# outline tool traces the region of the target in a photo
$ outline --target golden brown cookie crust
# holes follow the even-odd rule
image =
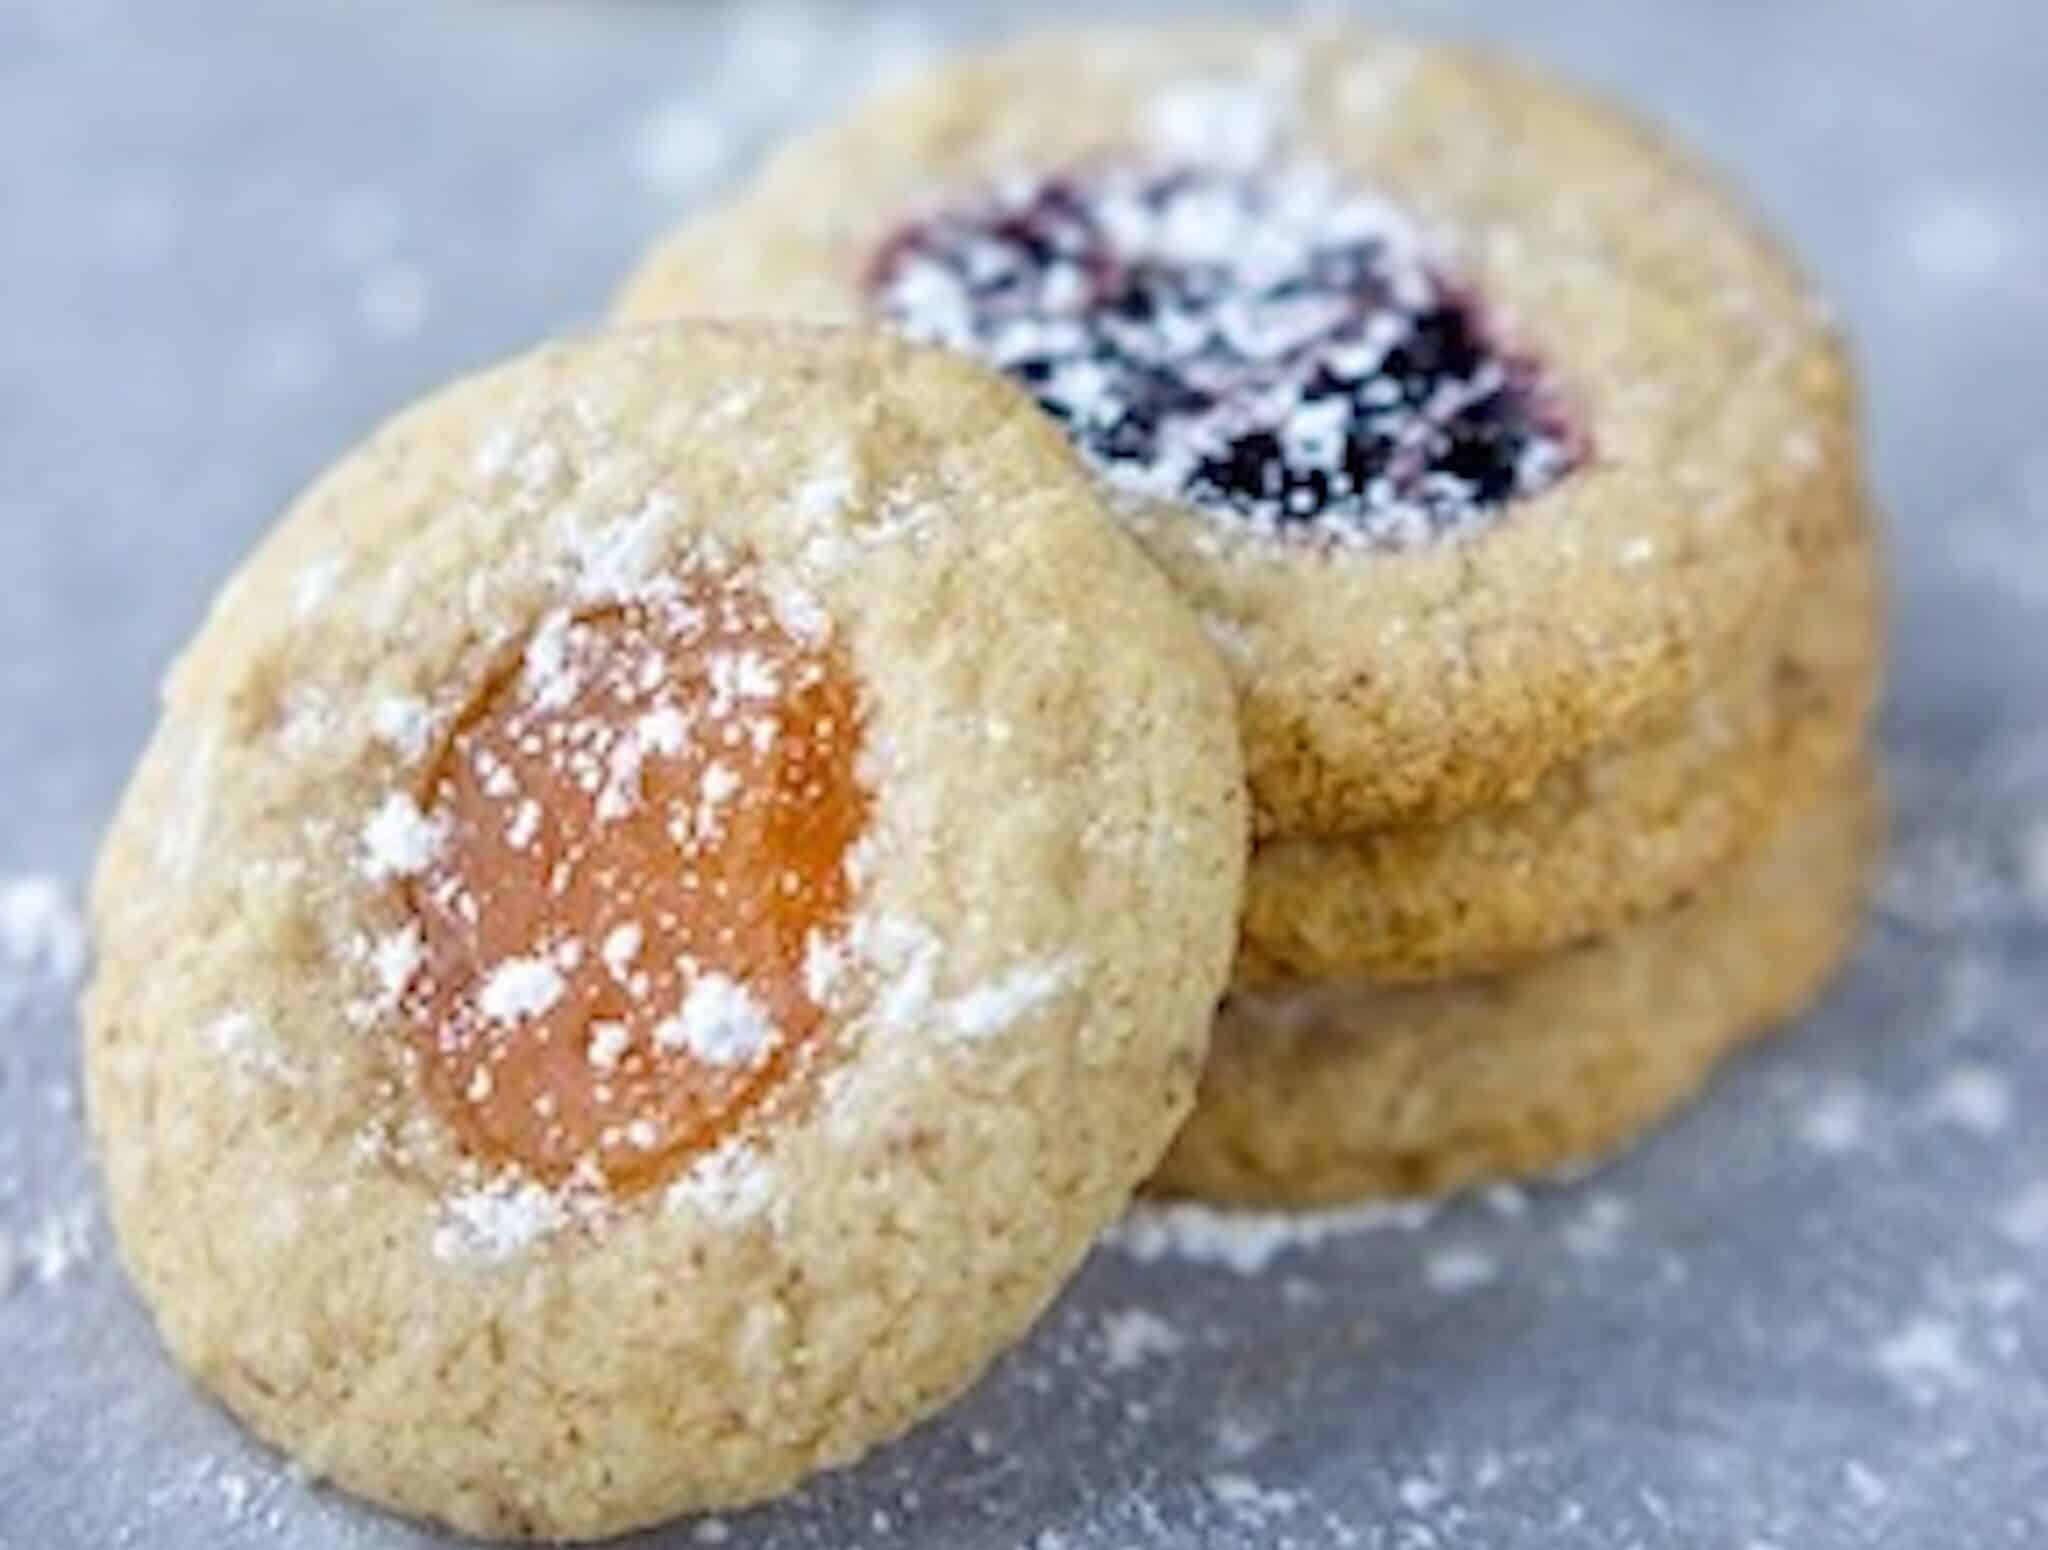
[[[1131,524],[1225,645],[1239,680],[1259,833],[1311,837],[1450,816],[1526,796],[1547,771],[1663,719],[1728,670],[1799,589],[1810,554],[1854,507],[1858,479],[1851,376],[1833,331],[1790,264],[1712,178],[1624,115],[1580,93],[1488,57],[1327,23],[1131,30],[1038,38],[965,59],[782,152],[747,193],[658,247],[621,295],[621,317],[764,312],[837,319],[860,315],[871,257],[907,216],[1006,175],[1128,155],[1159,156],[1160,104],[1192,89],[1236,92],[1264,104],[1287,151],[1336,168],[1405,207],[1563,382],[1593,445],[1588,464],[1478,535],[1386,553],[1277,541],[1167,502],[1126,502]]]
[[[1527,802],[1468,814],[1441,826],[1408,826],[1345,839],[1278,841],[1257,849],[1248,878],[1246,918],[1234,984],[1240,989],[1333,978],[1410,985],[1510,970],[1568,946],[1607,935],[1710,887],[1778,827],[1784,815],[1810,805],[1857,757],[1875,700],[1883,646],[1882,589],[1875,535],[1866,526],[1821,563],[1775,647],[1700,698],[1672,729],[1550,772]]]
[[[164,715],[108,838],[93,892],[101,958],[83,1018],[89,1102],[122,1254],[178,1362],[264,1436],[348,1490],[480,1536],[576,1539],[609,1535],[685,1511],[756,1501],[903,1430],[960,1389],[1036,1316],[1162,1151],[1189,1104],[1240,908],[1246,822],[1230,688],[1191,617],[1099,503],[1060,437],[1012,388],[961,361],[887,340],[801,328],[688,325],[558,344],[447,389],[397,417],[311,487],[231,583],[167,682]],[[708,551],[747,553],[795,614],[844,644],[864,693],[873,819],[860,848],[851,968],[818,990],[836,1022],[829,1051],[794,1095],[650,1194],[623,1201],[552,1196],[465,1159],[416,1091],[392,997],[393,899],[364,873],[407,864],[408,835],[374,827],[476,675],[562,605],[618,597]]]
[[[1232,1000],[1222,1015],[1196,1113],[1153,1181],[1155,1191],[1247,1205],[1443,1195],[1492,1178],[1540,1174],[1593,1160],[1623,1146],[1695,1092],[1729,1051],[1796,1012],[1820,991],[1853,942],[1881,831],[1881,802],[1868,776],[1789,825],[1714,893],[1683,910],[1507,977],[1401,991],[1333,985]]]

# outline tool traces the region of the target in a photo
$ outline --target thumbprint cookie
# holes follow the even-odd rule
[[[1863,754],[1882,661],[1881,583],[1875,541],[1865,532],[1826,559],[1771,648],[1689,705],[1671,728],[1549,772],[1526,802],[1476,811],[1439,826],[1398,826],[1363,835],[1274,842],[1257,850],[1249,872],[1244,937],[1234,983],[1242,989],[1291,981],[1341,979],[1410,985],[1521,968],[1544,954],[1607,935],[1706,890],[1775,832],[1786,814],[1809,806]]]
[[[1257,833],[1294,839],[1434,821],[1528,797],[1548,772],[1670,719],[1746,655],[1807,582],[1813,554],[1854,514],[1859,484],[1851,380],[1833,331],[1794,268],[1708,175],[1623,115],[1583,94],[1493,59],[1329,22],[1112,31],[1031,39],[954,63],[781,151],[749,189],[656,248],[619,298],[625,319],[732,313],[875,321],[990,364],[1020,384],[1063,430],[1224,651],[1239,689]]]
[[[1400,989],[1337,981],[1304,983],[1233,997],[1222,1011],[1196,1114],[1159,1171],[1157,1189],[1226,1202],[1278,1204],[1444,1195],[1489,1179],[1550,1173],[1595,1163],[1657,1124],[1700,1089],[1728,1053],[1796,1013],[1820,993],[1853,944],[1882,830],[1881,800],[1869,771],[1859,768],[1787,822],[1712,890],[1684,907],[1508,975]]]
[[[1192,615],[1101,505],[1097,486],[1026,394],[967,360],[882,335],[710,323],[637,330],[552,346],[444,390],[392,420],[311,487],[228,586],[166,683],[163,715],[108,838],[93,895],[101,958],[85,1011],[89,1102],[123,1257],[177,1361],[259,1433],[347,1490],[476,1535],[577,1540],[767,1496],[901,1432],[958,1391],[1033,1320],[1163,1152],[1190,1106],[1240,913],[1248,822],[1230,682]]]

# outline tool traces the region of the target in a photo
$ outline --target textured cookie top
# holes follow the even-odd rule
[[[1234,941],[1246,847],[1241,765],[1228,680],[1184,607],[1115,522],[1055,428],[1003,380],[949,354],[831,330],[695,324],[560,344],[448,389],[392,421],[312,486],[233,581],[166,684],[164,714],[109,838],[94,891],[102,964],[87,1007],[89,1092],[123,1249],[175,1352],[259,1429],[353,1489],[479,1533],[613,1534],[682,1509],[752,1500],[894,1433],[966,1381],[1037,1313],[1164,1148],[1186,1108]]]
[[[1675,713],[1705,684],[1729,673],[1804,583],[1811,555],[1850,519],[1860,483],[1849,372],[1825,317],[1792,266],[1712,178],[1607,104],[1501,61],[1332,22],[1113,29],[1036,37],[963,58],[783,149],[743,193],[652,251],[620,297],[621,317],[740,314],[882,320],[1002,368],[1058,419],[1112,492],[1114,506],[1199,611],[1236,675],[1260,834],[1306,838],[1451,817],[1524,797],[1546,772]]]
[[[1555,385],[1535,360],[1506,346],[1476,297],[1445,275],[1403,212],[1310,162],[1227,166],[1212,160],[1175,165],[1113,164],[1016,179],[922,218],[887,242],[868,280],[873,306],[912,336],[981,357],[1023,384],[1117,488],[1276,532],[1303,532],[1339,542],[1399,545],[1478,530],[1566,474],[1582,455]]]

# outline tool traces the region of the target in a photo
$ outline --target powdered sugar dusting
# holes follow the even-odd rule
[[[205,1041],[239,1073],[286,1086],[297,1086],[303,1075],[283,1053],[270,1029],[260,1019],[245,1011],[225,1012],[204,1030]]]
[[[775,1199],[775,1172],[754,1147],[743,1141],[730,1141],[697,1159],[669,1188],[664,1199],[670,1211],[697,1210],[719,1224],[736,1225],[761,1216]]]
[[[489,1020],[502,1023],[514,1023],[543,1016],[559,1002],[567,985],[561,971],[553,961],[538,955],[505,959],[487,975],[478,996],[478,1011]]]
[[[391,793],[365,823],[361,837],[362,863],[365,875],[375,882],[411,876],[427,870],[446,835],[443,826],[428,817],[408,794]]]
[[[1356,1234],[1389,1230],[1414,1231],[1429,1222],[1439,1207],[1436,1202],[1374,1203],[1327,1211],[1279,1212],[1221,1209],[1193,1202],[1136,1205],[1105,1237],[1105,1243],[1143,1264],[1167,1260],[1224,1269],[1243,1276],[1261,1275],[1285,1254]]]
[[[66,885],[54,876],[30,875],[0,879],[0,975],[10,979],[37,978],[65,987],[75,984],[84,969],[88,949],[86,927]]]
[[[773,1048],[779,1037],[768,1012],[746,987],[726,976],[710,973],[692,981],[678,1014],[656,1026],[655,1043],[665,1049],[686,1050],[699,1061],[718,1066],[743,1066],[755,1064]]]
[[[1115,1372],[1133,1369],[1152,1359],[1170,1357],[1182,1350],[1186,1340],[1170,1322],[1146,1308],[1133,1307],[1108,1312],[1102,1317],[1101,1339],[1104,1364],[1109,1371]]]
[[[90,1198],[63,1203],[47,1211],[22,1237],[17,1255],[34,1283],[47,1288],[62,1282],[90,1261],[94,1211]]]
[[[1901,1385],[1917,1402],[1929,1403],[1943,1390],[1969,1390],[1981,1381],[1976,1365],[1963,1354],[1962,1331],[1949,1321],[1927,1314],[1917,1316],[1873,1347],[1872,1362],[1881,1372]]]
[[[1309,161],[1264,159],[1272,121],[1256,87],[1200,84],[1162,99],[1157,110],[1167,139],[1206,138],[1206,151],[1149,165],[1104,165],[1004,184],[908,225],[879,254],[870,277],[875,309],[915,337],[974,355],[1021,381],[1115,488],[1137,497],[1181,501],[1236,526],[1375,545],[1406,545],[1487,525],[1510,500],[1535,494],[1566,474],[1581,455],[1554,391],[1533,361],[1503,351],[1467,288],[1444,277],[1440,262],[1402,211]]]
[[[435,1257],[443,1261],[502,1262],[525,1252],[566,1225],[572,1218],[569,1204],[562,1195],[526,1180],[506,1179],[452,1195],[443,1204],[442,1219],[432,1233],[431,1247]]]
[[[596,528],[587,528],[571,520],[563,535],[577,595],[585,600],[612,601],[644,596],[657,575],[657,561],[665,534],[674,529],[682,508],[676,496],[666,490],[653,492],[636,512]],[[709,546],[709,539],[699,539],[700,550]]]
[[[430,709],[423,701],[406,696],[384,695],[375,700],[372,707],[372,723],[375,735],[407,761],[417,760],[427,752],[433,725]]]
[[[1816,1097],[1798,1122],[1796,1134],[1803,1143],[1816,1152],[1833,1155],[1845,1154],[1856,1149],[1864,1140],[1866,1103],[1862,1094],[1853,1088],[1834,1087]]]
[[[1151,147],[1166,160],[1249,170],[1278,152],[1292,124],[1286,96],[1273,85],[1257,81],[1225,78],[1184,82],[1158,92],[1143,108],[1143,131]]]
[[[2009,1083],[2000,1073],[1986,1066],[1973,1064],[1954,1067],[1944,1074],[1927,1099],[1927,1111],[1935,1119],[1987,1138],[2004,1131],[2012,1114],[2013,1100]]]
[[[555,592],[593,601],[541,610],[524,639],[505,643],[424,770],[366,824],[364,872],[403,883],[392,901],[410,913],[406,931],[360,947],[375,993],[350,1012],[359,1027],[396,1001],[415,1058],[427,1064],[423,1090],[467,1154],[541,1182],[623,1194],[660,1186],[698,1150],[744,1122],[800,1066],[770,1061],[826,1027],[820,1006],[802,1001],[806,932],[838,941],[854,885],[842,862],[867,822],[858,688],[831,644],[831,622],[793,587],[768,588],[756,566],[705,535],[682,530],[679,504],[659,492],[608,523],[565,514],[542,537],[556,546]],[[487,469],[519,465],[519,437],[487,438],[477,455]],[[780,623],[810,608],[803,640]],[[595,399],[581,412],[600,424],[606,411]]]
[[[947,1013],[950,1026],[957,1035],[973,1041],[1001,1033],[1073,983],[1079,963],[1072,955],[1040,963],[1027,964],[1010,970],[989,983],[955,997]]]
[[[424,954],[423,941],[417,923],[410,923],[378,939],[371,949],[371,964],[385,1006],[395,1006],[422,963]]]
[[[347,571],[347,558],[341,554],[331,553],[314,559],[301,568],[294,581],[292,597],[294,613],[301,618],[307,618],[319,612],[334,595]]]
[[[1449,1246],[1430,1253],[1424,1263],[1425,1280],[1433,1290],[1449,1295],[1464,1293],[1492,1284],[1499,1277],[1499,1267],[1494,1257],[1483,1250],[1469,1246]]]

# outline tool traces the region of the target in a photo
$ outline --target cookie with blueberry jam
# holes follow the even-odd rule
[[[164,715],[110,833],[93,890],[100,960],[83,1018],[89,1101],[122,1254],[179,1363],[316,1477],[477,1536],[595,1539],[685,1511],[752,1502],[859,1454],[934,1411],[1030,1324],[1163,1152],[1188,1110],[1236,935],[1248,822],[1228,678],[1163,577],[1102,512],[1097,487],[1023,393],[968,361],[882,335],[700,323],[556,345],[443,391],[390,422],[309,489],[227,589],[167,683]]]
[[[738,198],[656,248],[620,297],[622,317],[745,313],[879,321],[1002,370],[1062,426],[1129,525],[1195,608],[1234,668],[1260,836],[1330,835],[1448,818],[1527,796],[1548,771],[1663,721],[1758,645],[1857,501],[1850,380],[1831,328],[1793,268],[1709,177],[1608,106],[1501,62],[1338,25],[1180,27],[1044,37],[959,61],[784,150]]]

